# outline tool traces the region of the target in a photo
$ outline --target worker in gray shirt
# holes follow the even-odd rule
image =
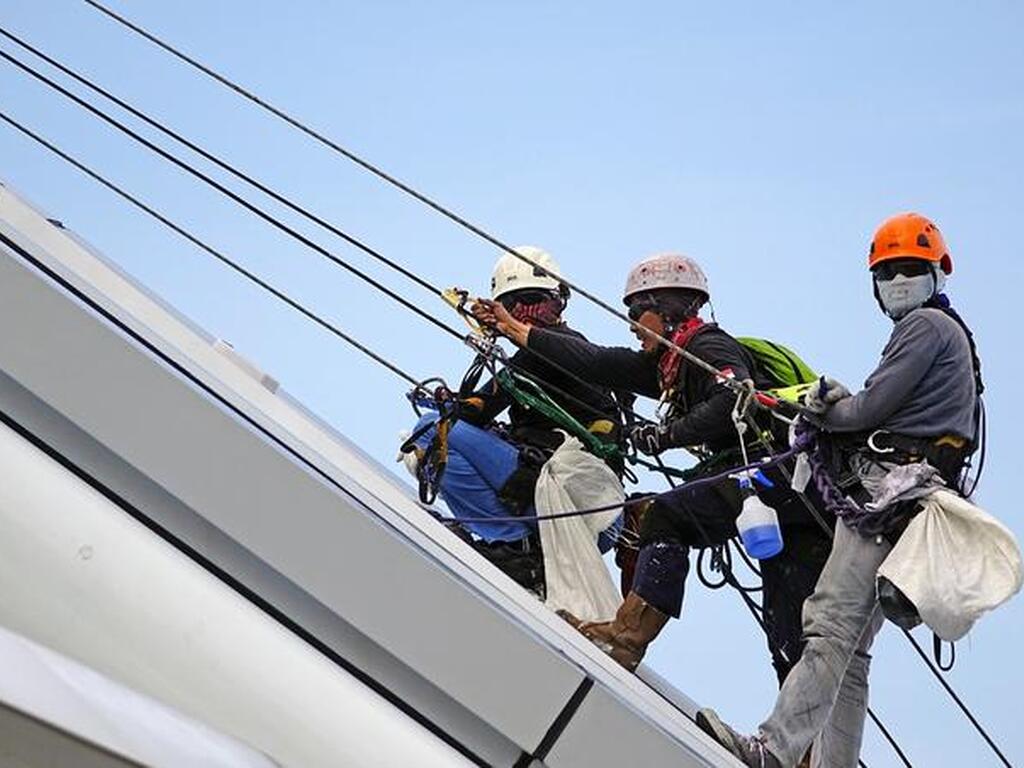
[[[832,551],[814,592],[804,605],[805,651],[783,685],[774,708],[755,736],[741,736],[709,709],[698,713],[698,724],[749,767],[790,768],[802,761],[813,744],[812,765],[848,768],[857,766],[867,702],[868,650],[883,620],[875,587],[876,572],[917,507],[917,501],[874,504],[897,476],[913,483],[918,475],[960,491],[966,461],[976,448],[982,387],[980,365],[971,332],[941,291],[953,265],[939,229],[925,217],[911,213],[889,218],[876,233],[868,256],[877,302],[895,324],[878,368],[867,378],[863,391],[853,395],[838,382],[825,376],[808,398],[807,408],[816,414],[821,429],[814,463],[819,473],[832,468],[831,475],[857,503],[837,511],[845,524],[836,526]]]

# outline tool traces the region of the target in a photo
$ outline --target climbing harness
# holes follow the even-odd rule
[[[463,308],[468,296],[467,292],[451,289],[445,292],[445,300],[460,310],[472,330],[464,340],[477,354],[464,375],[457,394],[452,393],[442,379],[434,378],[418,384],[407,396],[418,416],[422,416],[422,409],[427,408],[437,413],[437,419],[420,427],[400,447],[401,454],[416,452],[418,460],[416,474],[419,487],[419,499],[426,504],[432,504],[436,499],[448,458],[448,442],[450,430],[461,414],[463,405],[476,389],[484,372],[489,371],[495,383],[524,408],[539,413],[580,441],[588,451],[603,460],[623,459],[623,452],[619,445],[600,438],[594,427],[588,429],[551,398],[538,383],[514,371],[500,346]],[[416,442],[433,429],[434,433],[426,449],[416,447]],[[432,391],[429,387],[430,383],[436,385]]]
[[[459,402],[442,379],[434,378],[418,384],[407,396],[418,416],[422,414],[421,409],[426,407],[438,413],[436,421],[429,421],[412,433],[401,445],[399,451],[403,454],[415,453],[417,458],[416,474],[420,501],[428,505],[433,504],[439,492],[441,480],[448,463],[450,430],[459,416]],[[416,443],[432,429],[434,433],[426,448],[420,448]],[[431,383],[436,384],[432,391],[427,387]]]

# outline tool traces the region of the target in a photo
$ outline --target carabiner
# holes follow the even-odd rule
[[[880,447],[875,444],[876,437],[883,434],[890,434],[889,430],[877,429],[868,436],[866,443],[867,447],[873,452],[877,454],[890,454],[895,452],[895,447]]]

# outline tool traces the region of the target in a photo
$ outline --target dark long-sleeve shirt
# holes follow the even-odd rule
[[[580,338],[559,337],[544,329],[532,328],[527,345],[587,380],[618,390],[626,390],[649,397],[660,398],[657,357],[627,348],[598,346]],[[680,366],[670,420],[671,441],[674,446],[705,446],[713,452],[736,444],[737,435],[731,416],[736,396],[710,373],[683,360]],[[730,372],[738,380],[753,378],[758,386],[768,386],[757,373],[749,352],[729,334],[715,326],[708,326],[691,339],[686,350],[721,371]]]

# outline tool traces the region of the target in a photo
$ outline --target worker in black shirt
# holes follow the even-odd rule
[[[541,466],[566,437],[559,424],[537,410],[524,407],[493,379],[460,400],[459,416],[448,436],[448,457],[438,490],[455,518],[473,520],[464,524],[474,547],[521,585],[543,597],[545,592],[542,554],[535,519],[534,488]],[[553,338],[587,343],[583,336],[566,325],[562,316],[570,292],[557,280],[558,266],[546,252],[530,245],[515,249],[542,268],[538,268],[508,252],[497,261],[491,283],[493,300],[526,327],[542,329]],[[618,406],[605,388],[583,384],[530,350],[520,349],[509,359],[509,367],[533,381],[560,407],[591,432],[613,439],[620,428]],[[438,416],[429,413],[415,426],[417,451],[405,455],[408,468],[415,473],[419,460],[435,435],[433,430],[424,431]],[[610,550],[618,527],[617,523],[601,535],[599,545]],[[507,429],[497,427],[495,419],[507,410],[509,422]]]
[[[561,340],[586,342],[586,338],[567,324],[562,316],[569,297],[569,289],[557,279],[558,266],[546,251],[530,246],[521,246],[516,249],[530,260],[526,261],[508,252],[500,257],[493,271],[491,283],[492,299],[525,327],[541,329],[550,336],[555,346]],[[599,433],[614,431],[618,426],[619,408],[609,391],[602,386],[582,384],[578,377],[551,362],[552,358],[538,354],[526,348],[519,348],[509,360],[509,367],[536,382],[554,402],[580,423]],[[553,434],[560,426],[538,410],[524,407],[493,381],[488,381],[474,392],[463,418],[475,424],[489,424],[507,408],[512,438],[515,442],[547,444],[562,437]]]
[[[602,347],[582,340],[560,338],[543,328],[524,325],[495,302],[479,301],[475,310],[477,317],[524,349],[538,352],[590,382],[664,400],[668,410],[660,422],[635,426],[629,437],[638,451],[653,456],[669,449],[686,447],[705,459],[698,467],[713,475],[741,463],[738,432],[732,416],[737,396],[721,379],[751,380],[760,388],[772,387],[746,348],[715,324],[703,322],[697,313],[710,298],[706,278],[693,259],[667,253],[642,261],[629,274],[624,298],[631,319],[650,333],[634,329],[642,349]],[[743,501],[736,481],[730,480],[655,500],[643,516],[633,586],[612,622],[578,624],[578,629],[622,665],[633,670],[670,616],[680,616],[691,547],[718,545],[737,535],[735,521]],[[761,562],[764,585],[764,614],[774,666],[781,683],[801,651],[801,607],[812,590],[829,551],[830,537],[778,469],[765,472],[773,487],[757,487],[758,495],[778,513],[785,543],[783,553]],[[691,363],[658,341],[658,337],[670,340],[720,371],[719,377]],[[768,451],[752,429],[746,437],[751,458],[765,455]],[[770,441],[771,450],[783,447],[785,438],[781,434]],[[762,415],[761,434],[769,433],[773,427]],[[817,511],[824,507],[813,498]]]

